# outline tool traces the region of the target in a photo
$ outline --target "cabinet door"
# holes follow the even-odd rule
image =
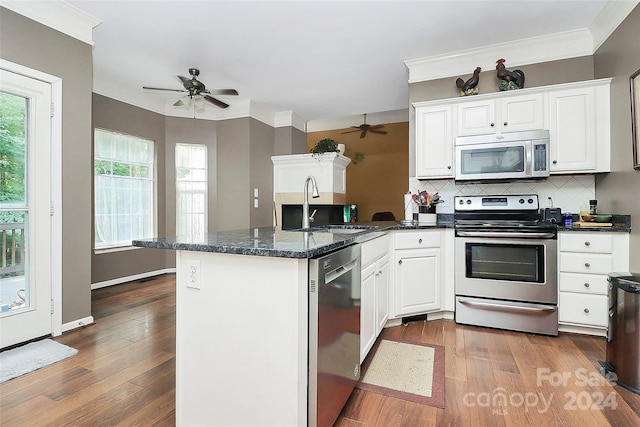
[[[542,94],[531,94],[533,95],[511,96],[501,99],[500,104],[500,109],[501,121],[499,124],[502,132],[514,132],[544,129],[544,106]]]
[[[409,250],[396,251],[395,280],[395,317],[425,313],[440,308],[439,288],[440,284],[440,247],[431,249]]]
[[[551,163],[550,168],[550,173],[567,172],[588,172],[596,169],[596,129],[595,92],[594,88],[578,88],[549,92],[550,156]]]
[[[452,107],[448,105],[435,107],[416,107],[416,136],[415,140],[416,150],[416,177],[421,178],[449,178],[454,176],[453,162],[454,154],[454,146],[452,116]]]
[[[388,320],[389,310],[389,260],[388,256],[385,256],[377,262],[376,283],[376,335],[378,335]]]
[[[376,271],[376,262],[363,269],[361,273],[361,300],[360,331],[360,361],[362,362],[375,342],[376,336],[376,315],[375,311],[376,305],[376,291],[375,287]]]
[[[496,101],[492,99],[488,100],[460,103],[457,108],[457,136],[478,135],[496,133],[496,108],[495,110]]]

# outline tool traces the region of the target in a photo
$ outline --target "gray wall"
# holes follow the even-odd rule
[[[275,129],[274,145],[274,155],[303,154],[307,152],[306,145],[307,147],[307,138],[306,133],[293,127],[283,127]]]
[[[273,164],[270,157],[275,154],[274,145],[274,139],[275,129],[259,121],[252,119],[250,128],[251,132],[250,171],[250,185],[249,189],[250,219],[249,225],[251,228],[271,226],[274,224],[275,208],[273,197]],[[259,201],[257,209],[254,205],[254,189],[258,189]]]
[[[0,58],[53,75],[63,79],[62,119],[62,235],[62,322],[68,323],[91,315],[91,297],[90,293],[91,273],[91,181],[92,177],[91,136],[92,46],[84,43],[6,9],[0,7]]]
[[[637,6],[625,20],[597,51],[594,57],[595,78],[613,77],[611,88],[611,173],[598,176],[596,180],[596,196],[598,200],[598,209],[603,212],[623,213],[632,215],[632,230],[630,238],[630,270],[640,272],[640,201],[638,197],[640,193],[640,170],[633,170],[630,101],[630,89],[629,76],[640,68],[640,6]]]
[[[157,173],[157,207],[158,235],[162,236],[166,235],[166,214],[168,210],[165,189],[166,172],[168,168],[164,165],[174,163],[165,163],[165,116],[99,95],[94,93],[93,97],[92,124],[93,128],[99,128],[123,133],[155,141],[155,146]],[[134,275],[144,272],[160,270],[176,264],[167,264],[166,251],[151,249],[142,248],[133,250],[96,254],[92,252],[91,284]],[[92,248],[94,243],[94,233],[91,237]],[[93,210],[92,208],[91,219],[93,227]],[[91,196],[93,201],[93,187]]]

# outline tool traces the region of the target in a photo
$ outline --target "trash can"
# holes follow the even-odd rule
[[[640,394],[640,273],[615,273],[608,274],[609,288],[609,327],[606,350],[606,362],[602,363],[606,376],[615,380],[619,385],[636,393]]]

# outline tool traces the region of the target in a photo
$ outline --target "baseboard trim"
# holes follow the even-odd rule
[[[110,280],[91,284],[91,290],[107,287],[132,281],[143,279],[164,274],[175,273],[177,268],[173,267],[175,268],[170,268],[159,270],[147,272],[129,276],[127,276]]]
[[[94,323],[94,319],[93,316],[88,316],[83,318],[75,320],[71,322],[64,323],[62,326],[62,333],[68,332],[68,331],[86,326],[87,326]]]

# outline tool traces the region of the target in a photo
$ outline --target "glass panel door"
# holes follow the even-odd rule
[[[463,149],[461,157],[461,171],[463,175],[470,175],[494,173],[503,173],[524,172],[525,168],[525,147],[520,145],[508,146],[497,148],[481,148]]]
[[[545,282],[544,259],[544,245],[519,245],[476,243],[466,243],[466,277],[472,278],[522,282],[541,283]]]
[[[51,98],[52,88],[51,84],[0,68],[0,308],[0,349],[9,346],[52,334],[52,307],[51,188]]]

